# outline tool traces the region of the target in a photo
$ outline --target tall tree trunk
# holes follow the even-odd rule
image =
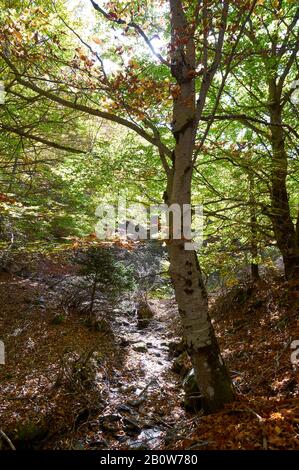
[[[257,281],[260,279],[259,270],[259,266],[256,260],[258,256],[257,235],[256,219],[256,215],[252,213],[251,216],[250,222],[251,234],[251,244],[250,248],[252,261],[251,259],[251,277],[253,281]]]
[[[224,404],[232,400],[234,394],[231,379],[221,356],[211,321],[208,312],[207,295],[196,253],[192,251],[185,250],[185,239],[174,239],[170,230],[170,239],[168,247],[170,266],[170,273],[175,290],[175,294],[181,318],[189,355],[193,365],[197,382],[203,398],[203,408],[206,413],[210,413],[222,408]],[[191,203],[191,185],[193,141],[193,128],[189,107],[185,114],[185,123],[175,134],[177,142],[174,151],[174,164],[171,175],[168,180],[167,195],[169,195],[167,203],[171,205],[176,203],[181,209],[183,215],[183,206]],[[179,104],[176,109],[182,119],[183,107],[179,110]],[[182,88],[186,87],[186,83]]]
[[[290,209],[286,184],[288,159],[285,147],[285,139],[284,130],[282,125],[281,106],[280,101],[281,97],[277,90],[277,86],[274,79],[269,82],[269,98],[270,122],[272,153],[273,154],[271,183],[272,187],[271,202],[271,218],[274,232],[278,247],[282,254],[285,270],[285,275],[287,279],[299,279],[299,254],[298,235],[292,220]]]
[[[254,193],[254,177],[252,173],[253,172],[249,172],[249,194],[250,216],[250,241],[251,263],[251,277],[253,281],[257,281],[260,279],[259,272],[259,266],[256,260],[258,256],[258,233],[257,224],[256,207],[256,203]]]
[[[198,385],[203,398],[203,409],[208,413],[215,411],[233,399],[233,389],[230,377],[222,359],[208,312],[207,296],[195,251],[185,251],[185,244],[186,240],[174,238],[171,230],[168,247],[170,266],[170,272],[181,317],[189,354],[192,361]],[[165,202],[169,205],[178,204],[183,215],[183,206],[191,203],[191,190],[193,166],[193,159],[197,126],[196,113],[196,97],[194,76],[196,65],[194,35],[187,23],[181,0],[170,0],[172,37],[171,50],[171,72],[177,83],[173,104],[173,135],[176,142],[173,153],[173,164],[168,176]],[[203,80],[199,106],[203,110],[208,88],[208,75]]]

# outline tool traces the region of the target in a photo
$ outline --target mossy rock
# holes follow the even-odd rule
[[[138,327],[141,328],[148,326],[154,315],[153,309],[151,307],[148,302],[144,299],[143,299],[138,303],[137,307],[137,311]]]

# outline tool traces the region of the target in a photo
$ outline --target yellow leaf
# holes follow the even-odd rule
[[[14,31],[14,33],[13,33],[17,40],[20,42],[24,39],[23,38],[22,34],[18,31]]]
[[[131,59],[130,61],[129,59],[128,65],[133,68],[138,68],[138,64],[135,60]]]
[[[93,42],[98,45],[102,44],[102,40],[95,36],[93,36],[92,39]]]

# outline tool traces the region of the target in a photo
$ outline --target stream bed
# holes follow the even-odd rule
[[[144,328],[139,327],[136,313],[129,316],[121,313],[121,308],[116,311],[114,328],[119,342],[126,350],[125,360],[122,371],[117,371],[110,383],[108,404],[101,419],[102,438],[95,447],[126,449],[150,449],[161,448],[162,444],[172,431],[173,423],[184,415],[184,410],[181,405],[181,386],[178,382],[178,376],[171,371],[172,362],[170,358],[169,348],[172,338],[167,327],[173,320],[173,315],[176,314],[174,302],[169,300],[150,300],[149,304],[154,314],[148,325]],[[166,403],[165,408],[159,406],[159,400]]]

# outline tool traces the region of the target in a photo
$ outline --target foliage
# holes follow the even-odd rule
[[[79,264],[81,275],[91,277],[93,281],[95,281],[100,290],[104,292],[105,295],[110,295],[112,296],[119,295],[123,292],[133,289],[135,285],[133,277],[133,268],[129,266],[125,266],[122,262],[118,261],[109,249],[98,247],[91,247],[86,250],[75,255],[75,261]]]

